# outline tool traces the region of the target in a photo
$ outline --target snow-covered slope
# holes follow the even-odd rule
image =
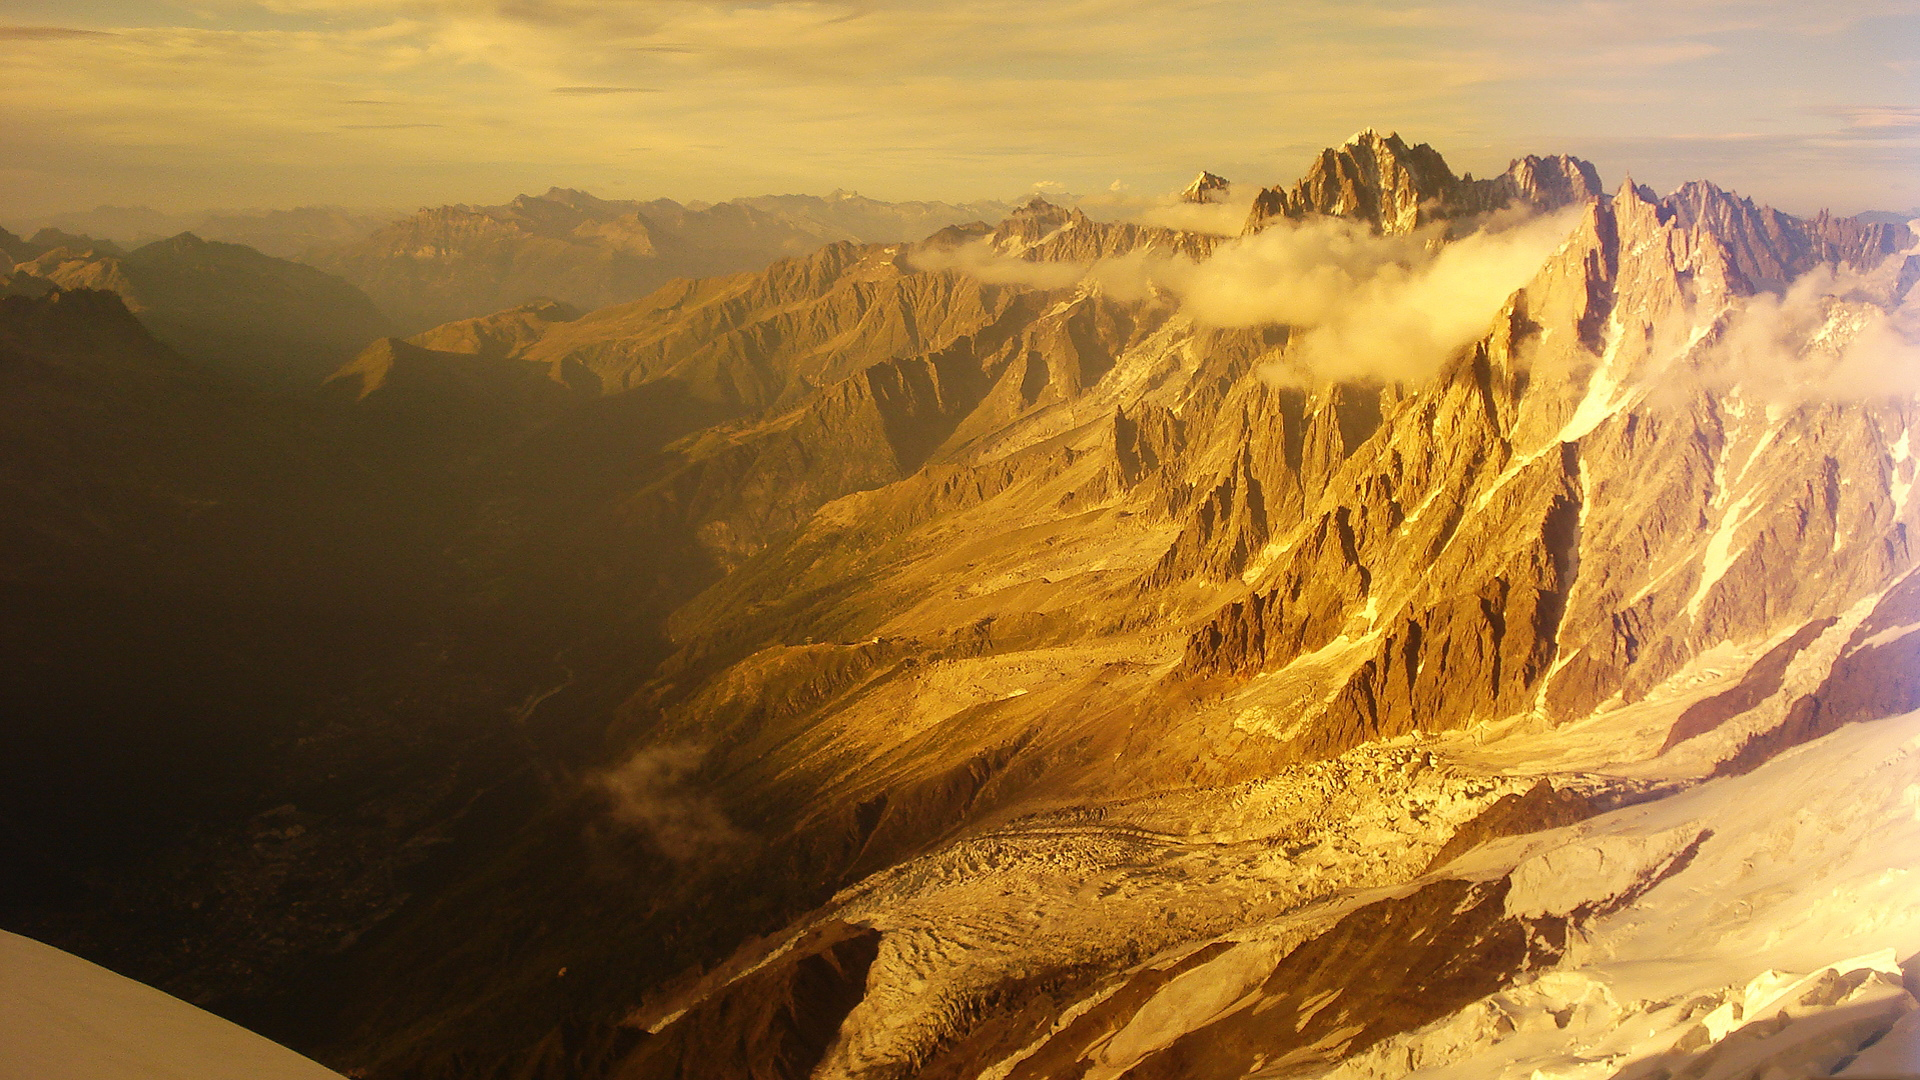
[[[291,1050],[169,995],[60,950],[14,934],[0,931],[0,1077],[4,1080],[340,1080],[338,1075]]]

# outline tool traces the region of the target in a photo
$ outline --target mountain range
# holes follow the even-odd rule
[[[777,196],[684,206],[671,200],[604,200],[577,190],[555,188],[540,196],[523,195],[502,206],[443,205],[394,222],[356,243],[310,252],[306,259],[359,285],[403,325],[418,329],[550,297],[588,309],[638,298],[671,279],[759,269],[777,258],[805,253],[827,241],[904,239],[1004,209],[996,204],[884,203],[843,191],[829,197]]]
[[[8,670],[43,713],[12,761],[4,835],[33,874],[4,898],[7,923],[235,1017],[335,1067],[377,1077],[1115,1078],[1880,1076],[1920,1063],[1920,910],[1911,902],[1920,719],[1913,318],[1920,246],[1904,223],[1787,215],[1700,181],[1663,196],[1568,157],[1522,157],[1496,178],[1457,176],[1433,148],[1369,130],[1322,154],[1298,182],[1259,189],[1238,237],[1095,219],[1036,198],[987,223],[912,218],[920,238],[847,239],[750,205],[609,204],[575,192],[425,212],[324,263],[430,330],[379,338],[307,400],[275,397],[159,344],[97,280],[0,300],[0,333],[25,462],[9,478],[16,589],[65,634]],[[49,820],[50,790],[105,754],[86,826]],[[184,656],[197,704],[157,713],[138,689]],[[109,635],[110,612],[138,603],[172,621]],[[137,849],[88,855],[160,801]],[[147,776],[133,734],[189,754]],[[96,669],[117,672],[113,695],[62,704]],[[325,613],[268,638],[288,604]],[[793,256],[750,270],[747,253],[792,244]],[[835,228],[901,220],[860,206]]]

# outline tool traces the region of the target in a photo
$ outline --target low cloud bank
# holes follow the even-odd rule
[[[1493,215],[1475,232],[1447,242],[1439,225],[1402,235],[1376,235],[1365,225],[1336,217],[1275,224],[1259,233],[1226,241],[1204,260],[1148,250],[1094,263],[1039,263],[1008,254],[986,240],[915,255],[915,264],[926,269],[959,269],[986,281],[1057,289],[1085,281],[1118,299],[1137,299],[1159,291],[1177,296],[1185,313],[1201,325],[1230,328],[1283,323],[1295,331],[1284,358],[1260,372],[1269,381],[1290,383],[1332,379],[1418,380],[1434,373],[1456,352],[1481,336],[1510,295],[1532,278],[1575,227],[1579,209],[1541,216]],[[1195,212],[1231,210],[1230,204],[1190,204]]]
[[[1169,193],[1152,196],[1142,196],[1119,190],[1080,197],[1071,204],[1095,220],[1144,224],[1215,236],[1234,237],[1241,234],[1250,216],[1254,200],[1260,188],[1253,185],[1230,185],[1208,192],[1204,202],[1193,202],[1181,194]]]

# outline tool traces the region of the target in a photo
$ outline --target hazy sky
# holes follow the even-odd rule
[[[1045,182],[1086,194],[1117,186],[1140,194],[1176,187],[1203,166],[1242,182],[1291,181],[1318,148],[1368,125],[1434,144],[1457,170],[1499,171],[1514,154],[1568,152],[1594,159],[1611,188],[1626,171],[1662,190],[1701,176],[1796,212],[1920,206],[1920,0],[1712,2],[1708,0],[1597,0],[1583,3],[1128,0],[777,2],[589,0],[0,0],[0,222],[108,203],[170,209],[334,203],[407,207],[453,201],[491,202],[561,184],[612,197],[708,198],[852,188],[883,199],[1009,197]]]

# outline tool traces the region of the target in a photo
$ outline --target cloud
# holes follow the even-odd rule
[[[1800,276],[1781,294],[1763,293],[1750,298],[1728,315],[1718,332],[1699,351],[1664,372],[1661,380],[1723,391],[1737,386],[1745,396],[1759,401],[1855,400],[1920,393],[1920,288],[1909,292],[1905,303],[1894,304],[1885,274],[1874,275],[1823,265]]]
[[[677,861],[689,861],[739,846],[749,838],[729,821],[716,800],[696,787],[697,774],[706,752],[697,746],[682,744],[655,747],[643,750],[615,769],[597,775],[594,783],[608,799],[614,819],[643,833],[662,854]]]
[[[1231,187],[1225,197],[1205,203],[1190,202],[1174,197],[1164,198],[1134,214],[1132,219],[1144,224],[1219,236],[1237,236],[1243,231],[1249,218],[1257,187],[1243,184]]]
[[[1581,211],[1570,209],[1548,216],[1497,215],[1469,234],[1445,241],[1438,226],[1400,235],[1376,235],[1365,224],[1329,217],[1277,224],[1251,236],[1228,240],[1203,260],[1145,250],[1093,263],[1038,263],[998,250],[989,239],[914,254],[912,262],[925,269],[957,269],[989,282],[1059,288],[1082,282],[1120,300],[1136,300],[1160,292],[1179,299],[1182,313],[1204,326],[1229,327],[1281,324],[1293,329],[1284,357],[1262,369],[1262,377],[1276,383],[1371,379],[1416,381],[1430,376],[1458,351],[1481,336],[1512,293],[1527,283],[1573,230]]]
[[[623,86],[560,86],[551,89],[551,93],[563,95],[601,95],[643,93],[659,93],[659,88]]]
[[[1843,118],[1851,128],[1881,129],[1920,128],[1920,107],[1908,106],[1880,105],[1876,106],[1844,106],[1825,111]]]
[[[54,26],[0,26],[0,40],[55,40],[81,38],[111,37],[115,35],[102,31]]]
[[[910,254],[908,261],[918,269],[930,271],[954,270],[990,284],[1019,284],[1041,289],[1069,288],[1083,280],[1092,268],[1092,264],[1071,262],[1045,262],[1024,259],[1004,253],[988,239],[979,239],[955,246],[922,248]]]

